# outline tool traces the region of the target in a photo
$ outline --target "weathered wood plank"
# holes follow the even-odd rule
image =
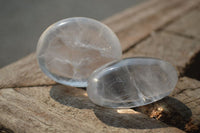
[[[46,85],[55,84],[55,82],[50,79],[44,74],[40,70],[36,60],[36,56],[35,53],[34,53],[14,63],[9,65],[2,69],[0,69],[0,88],[16,87],[25,86],[34,86],[38,85],[38,86],[42,85]]]
[[[167,125],[154,119],[149,118],[146,116],[131,109],[110,109],[97,106],[90,102],[86,94],[85,90],[76,88],[68,87],[60,85],[54,86],[40,87],[18,88],[14,89],[10,88],[0,90],[0,123],[8,127],[16,133],[29,132],[27,133],[44,132],[54,133],[56,132],[60,133],[67,132],[109,132],[158,132],[162,133],[175,132],[183,132],[176,128],[167,126]]]
[[[168,97],[155,103],[141,107],[135,109],[149,116],[155,118],[164,122],[170,125],[175,126],[188,132],[199,132],[200,130],[200,81],[193,79],[185,77],[184,77],[180,79],[174,92]]]
[[[171,63],[175,66],[176,66],[180,73],[186,65],[191,59],[194,55],[200,51],[200,42],[196,40],[190,39],[180,36],[164,32],[165,31],[160,31],[162,32],[154,33],[148,38],[123,55],[123,57],[147,57],[153,57],[162,59],[167,61]]]
[[[199,24],[200,20],[200,5],[198,8],[190,12],[189,13],[182,17],[177,21],[176,21],[172,24],[166,27],[165,30],[169,31],[173,33],[181,35],[186,36],[193,38],[194,37],[200,39],[200,28]]]
[[[128,9],[121,13],[117,14],[112,17],[111,17],[104,21],[105,25],[106,24],[116,33],[120,40],[122,45],[122,49],[125,50],[149,35],[151,32],[160,28],[169,22],[174,20],[177,17],[184,14],[185,13],[189,10],[195,7],[199,4],[200,0],[166,0],[152,0],[135,8],[133,7]]]

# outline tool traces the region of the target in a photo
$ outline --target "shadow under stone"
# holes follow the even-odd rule
[[[105,123],[106,124],[110,126],[124,128],[141,129],[146,129],[163,128],[168,127],[168,125],[166,125],[157,120],[150,118],[149,117],[145,115],[135,111],[131,109],[110,109],[106,108],[108,109],[101,109],[99,110],[95,109],[94,112],[98,119]]]
[[[57,86],[53,86],[50,91],[50,95],[53,99],[61,104],[77,108],[82,109],[93,109],[95,105],[90,101],[87,95],[87,93],[85,89],[80,88],[76,88],[68,86],[60,85],[55,85]]]
[[[156,120],[145,115],[135,111],[132,109],[114,109],[101,107],[94,104],[90,101],[88,97],[85,89],[79,88],[75,88],[67,86],[60,85],[56,85],[51,88],[50,92],[50,96],[56,101],[64,105],[69,106],[80,109],[89,109],[93,110],[97,118],[103,122],[104,123],[110,126],[123,128],[142,129],[146,129],[161,128],[168,127],[168,125],[166,125]]]
[[[170,96],[163,98],[163,99],[151,104],[135,108],[133,109],[137,111],[145,114],[152,118],[154,118],[163,122],[171,126],[174,126],[178,128],[183,130],[185,129],[185,125],[190,121],[192,114],[191,110],[183,103],[180,101],[172,97],[168,97]]]
[[[189,61],[191,62],[187,65],[186,66],[184,70],[184,71],[183,75],[186,76],[191,77],[189,78],[193,78],[199,80],[200,80],[200,52],[199,52]]]
[[[12,130],[7,128],[2,125],[0,125],[0,133],[14,133]]]

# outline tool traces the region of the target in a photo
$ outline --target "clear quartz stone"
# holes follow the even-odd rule
[[[65,85],[68,85],[78,87],[86,87],[88,78],[93,71],[97,68],[111,61],[120,59],[122,55],[122,52],[119,40],[116,36],[107,26],[102,23],[98,21],[93,19],[80,17],[70,18],[62,20],[48,27],[43,33],[40,38],[38,42],[37,51],[37,56],[40,67],[45,74],[55,81]]]
[[[176,85],[178,79],[176,70],[172,65],[164,61],[159,59],[149,58],[128,58],[119,61],[115,61],[107,64],[99,68],[95,71],[93,73],[90,77],[88,83],[87,92],[90,99],[96,104],[102,106],[114,108],[128,108],[145,105],[154,102],[163,98],[171,93]]]

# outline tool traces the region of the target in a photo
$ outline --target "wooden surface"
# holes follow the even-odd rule
[[[150,0],[138,6],[130,8],[103,21],[115,31],[121,42],[124,53],[123,57],[127,57],[144,56],[160,58],[172,63],[176,68],[179,73],[179,80],[175,89],[171,95],[155,103],[140,107],[131,109],[110,109],[97,106],[92,103],[88,98],[85,89],[65,86],[56,83],[44,75],[40,70],[37,64],[35,53],[32,54],[20,60],[1,69],[0,70],[0,131],[5,132],[26,133],[47,132],[51,133],[60,132],[60,133],[67,132],[126,132],[158,132],[162,133],[175,132],[200,132],[200,79],[191,78],[185,75],[186,68],[194,70],[191,64],[200,61],[196,56],[200,53],[200,42],[199,37],[200,29],[198,25],[200,13],[200,0]],[[195,68],[198,74],[200,70]]]

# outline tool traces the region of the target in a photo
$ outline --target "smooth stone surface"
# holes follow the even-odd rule
[[[111,61],[120,59],[122,55],[121,45],[117,37],[107,26],[100,22],[93,19],[80,17],[70,18],[62,20],[48,27],[41,36],[38,42],[37,51],[37,56],[40,67],[45,74],[55,81],[65,85],[68,85],[78,87],[86,87],[88,78],[94,70],[103,65]]]
[[[109,63],[101,67],[94,72],[89,79],[88,83],[87,92],[90,99],[96,104],[102,106],[114,108],[128,108],[145,105],[156,101],[168,95],[172,92],[176,85],[178,78],[177,73],[174,67],[169,63],[159,59],[149,58],[127,58],[122,60]]]

